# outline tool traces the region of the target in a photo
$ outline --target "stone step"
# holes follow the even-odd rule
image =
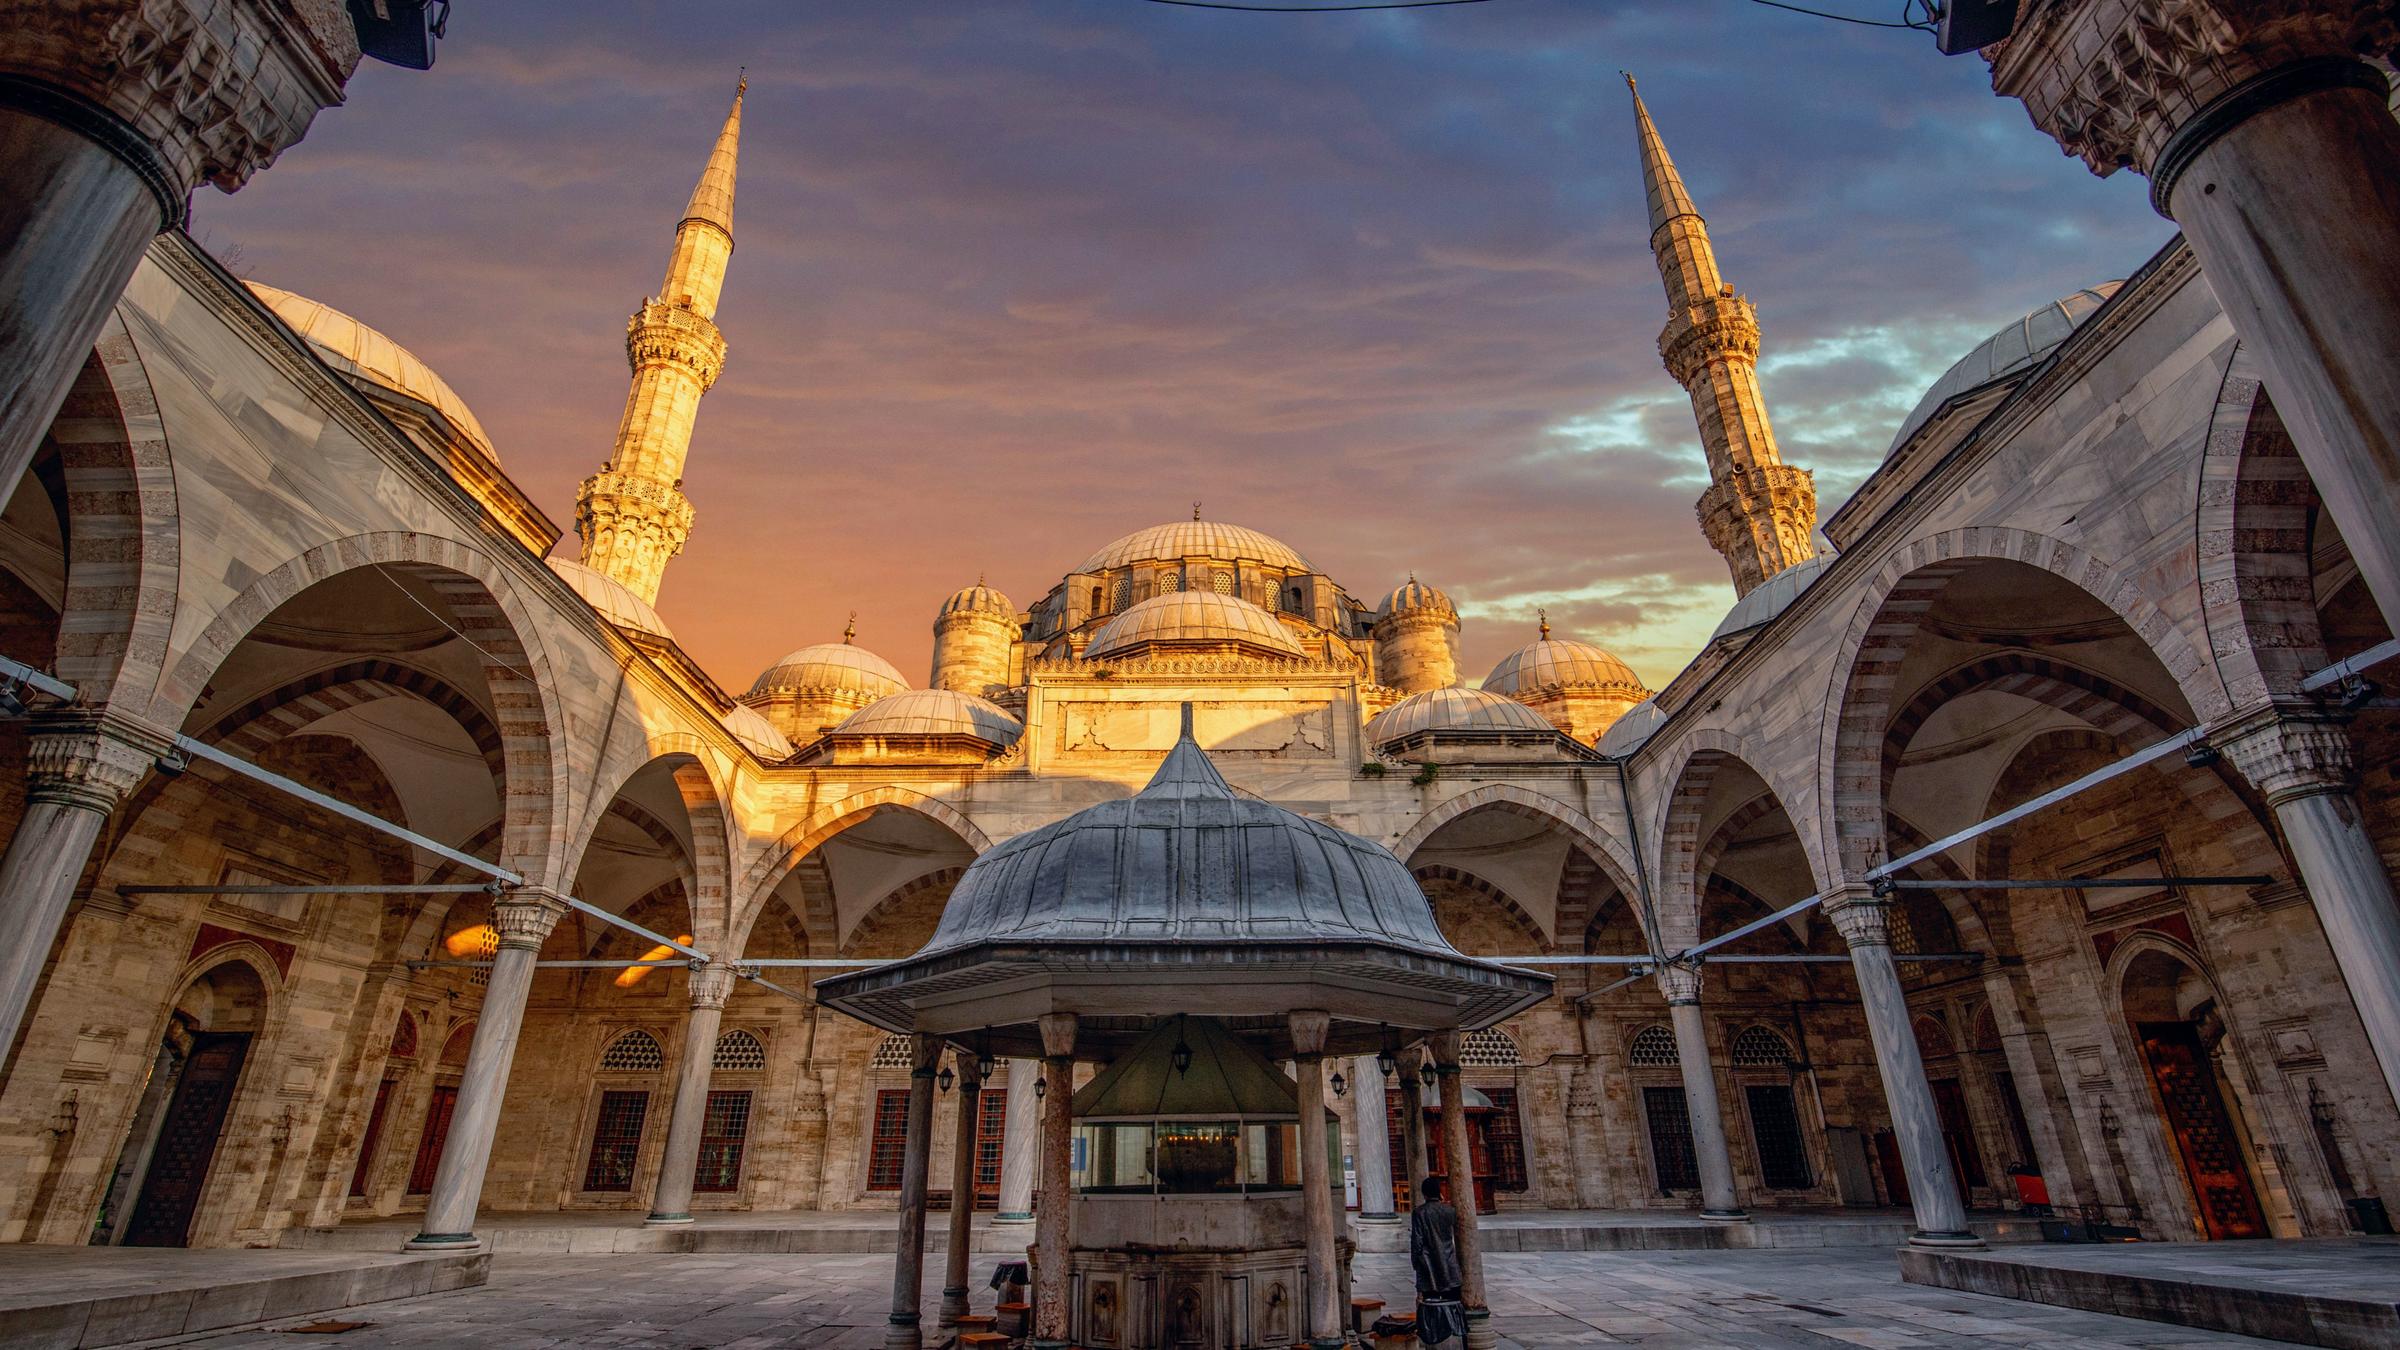
[[[428,1254],[260,1251],[250,1249],[192,1250],[108,1247],[0,1246],[0,1345],[61,1350],[128,1344],[289,1318],[371,1303],[479,1286],[487,1281],[491,1257],[486,1253]]]

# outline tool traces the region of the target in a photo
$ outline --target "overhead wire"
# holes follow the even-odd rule
[[[1360,0],[1356,3],[1306,4],[1276,4],[1242,3],[1238,0],[1144,0],[1148,3],[1185,8],[1252,13],[1341,13],[1402,10],[1482,4],[1491,0]],[[1752,3],[1793,13],[1860,26],[1931,32],[1939,12],[1932,0],[1904,0],[1899,21],[1872,19],[1794,4],[1783,0],[1748,0]]]

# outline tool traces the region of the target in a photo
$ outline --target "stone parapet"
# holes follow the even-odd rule
[[[651,300],[628,321],[626,348],[630,367],[637,373],[646,365],[671,364],[688,370],[699,380],[703,392],[712,387],[723,371],[729,346],[714,322],[688,307]]]

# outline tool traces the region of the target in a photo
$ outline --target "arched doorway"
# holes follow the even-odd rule
[[[238,958],[222,962],[192,981],[174,1003],[139,1120],[119,1172],[137,1178],[126,1197],[130,1205],[118,1240],[125,1246],[183,1247],[204,1194],[253,1043],[263,1024],[267,991],[257,971]]]
[[[2144,1074],[2156,1101],[2164,1133],[2191,1195],[2195,1225],[2209,1239],[2262,1238],[2270,1236],[2251,1165],[2251,1135],[2215,1059],[2226,1029],[2215,991],[2193,966],[2163,947],[2150,947],[2128,960],[2120,981],[2121,1004]]]

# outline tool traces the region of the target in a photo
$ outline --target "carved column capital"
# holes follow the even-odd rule
[[[690,1006],[695,1009],[720,1009],[724,1007],[738,978],[734,968],[721,962],[695,963],[691,970],[688,985],[688,995]]]
[[[1667,1003],[1671,1006],[1700,1003],[1703,980],[1702,971],[1697,963],[1669,963],[1658,968],[1654,977]]]
[[[1438,1076],[1454,1076],[1460,1071],[1462,1036],[1456,1029],[1431,1033],[1425,1040],[1425,1053],[1430,1057]]]
[[[1045,1058],[1053,1060],[1071,1060],[1074,1055],[1079,1024],[1078,1016],[1070,1012],[1040,1014],[1037,1021]]]
[[[559,893],[544,887],[522,886],[506,892],[494,903],[494,924],[499,949],[537,952],[570,908]]]
[[[2212,729],[2209,742],[2225,754],[2238,771],[2273,805],[2307,796],[2349,791],[2356,786],[2357,774],[2352,740],[2341,718],[2314,708],[2278,707],[2251,715],[2221,729]]]
[[[70,710],[37,718],[30,726],[26,773],[28,800],[76,806],[106,814],[124,800],[172,745],[171,736],[155,727],[112,711]]]
[[[354,27],[341,0],[0,0],[0,99],[76,129],[121,158],[150,184],[170,225],[182,222],[184,197],[203,181],[231,192],[302,137],[319,109],[343,102],[343,87],[360,59]]]
[[[1299,1059],[1322,1059],[1330,1029],[1330,1014],[1317,1010],[1295,1010],[1286,1014],[1295,1057]]]
[[[1864,946],[1890,946],[1890,901],[1877,896],[1869,886],[1855,883],[1841,887],[1823,901],[1822,908],[1848,946],[1854,949]]]

